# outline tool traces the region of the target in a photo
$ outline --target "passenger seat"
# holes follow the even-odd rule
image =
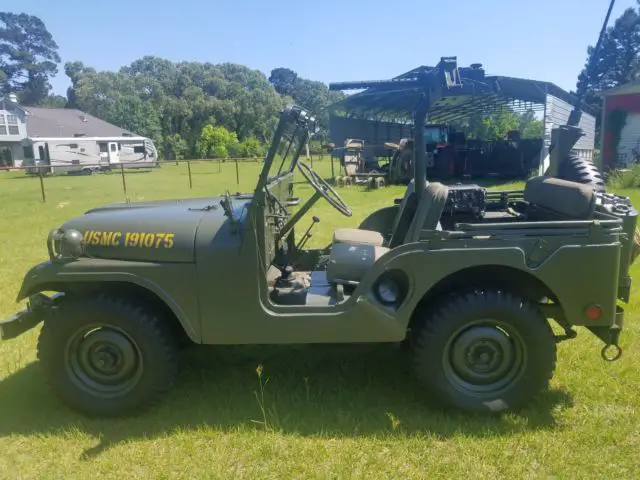
[[[370,230],[353,228],[339,228],[334,231],[332,244],[340,243],[378,246],[382,246],[388,243],[380,232]],[[396,233],[400,224],[401,220],[405,220],[408,225],[416,212],[408,212],[407,209],[409,198],[415,191],[415,181],[412,179],[406,188],[404,196],[398,207],[398,211],[395,217],[391,230],[392,236]],[[405,215],[410,215],[410,219],[403,219]]]

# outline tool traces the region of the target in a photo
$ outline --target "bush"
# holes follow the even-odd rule
[[[232,156],[243,158],[263,157],[265,152],[265,148],[256,137],[249,137],[240,142],[235,146],[231,153]]]
[[[200,156],[207,158],[224,158],[229,156],[231,151],[235,150],[238,144],[238,140],[235,132],[230,132],[222,126],[215,126],[208,124],[202,130],[199,143]]]
[[[609,186],[615,189],[621,189],[636,188],[640,187],[640,164],[635,164],[624,171],[613,171],[609,174],[607,182]]]

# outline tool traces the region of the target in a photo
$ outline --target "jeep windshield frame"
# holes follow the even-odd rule
[[[263,169],[256,190],[259,191],[268,185],[279,180],[293,172],[299,160],[302,150],[305,146],[310,136],[315,130],[315,119],[306,110],[294,105],[289,105],[281,112],[279,122],[269,149],[265,157]]]

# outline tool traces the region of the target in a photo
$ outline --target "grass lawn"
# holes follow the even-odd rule
[[[402,358],[389,346],[364,347],[200,348],[186,356],[180,381],[159,407],[136,418],[119,421],[88,420],[71,412],[47,390],[34,356],[39,327],[14,340],[0,343],[0,478],[437,478],[636,478],[640,469],[640,332],[638,310],[639,261],[632,271],[637,279],[621,344],[626,351],[618,363],[606,363],[599,358],[600,342],[585,330],[576,339],[559,345],[558,368],[550,391],[544,394],[524,413],[496,418],[479,418],[440,412],[427,407]],[[46,258],[46,233],[53,227],[91,207],[124,199],[121,175],[45,178],[47,202],[41,203],[39,181],[17,173],[1,173],[0,182],[0,316],[4,318],[20,307],[13,302],[25,271]],[[260,168],[259,164],[240,164],[240,185],[236,183],[235,165],[192,164],[193,189],[189,189],[187,165],[167,165],[157,171],[127,174],[127,191],[132,200],[196,196],[252,190]],[[321,217],[311,243],[321,246],[329,242],[334,227],[357,226],[367,213],[403,195],[401,186],[366,192],[360,187],[349,187],[338,190],[355,212],[351,218],[343,217],[322,200],[300,225],[305,230],[313,213]],[[260,381],[255,368],[263,364],[264,416],[259,401]],[[328,177],[328,157],[313,166]],[[623,191],[640,207],[640,191]],[[303,197],[311,194],[310,186],[298,185]]]

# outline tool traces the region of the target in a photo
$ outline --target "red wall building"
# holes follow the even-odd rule
[[[616,88],[605,91],[600,94],[603,98],[603,109],[601,123],[601,166],[605,169],[614,167],[623,168],[633,163],[640,161],[640,80]]]

